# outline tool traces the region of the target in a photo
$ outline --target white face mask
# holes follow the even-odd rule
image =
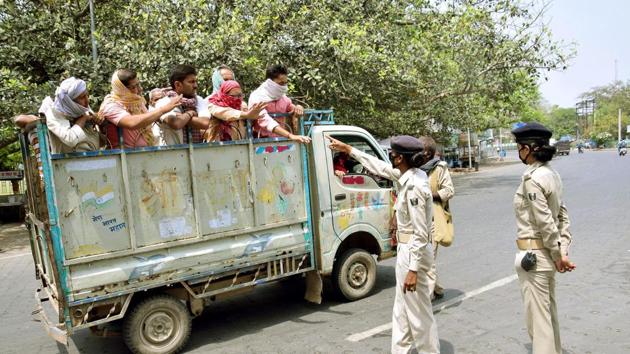
[[[288,93],[288,87],[285,85],[280,85],[270,79],[267,79],[264,85],[266,92],[267,90],[267,94],[272,100],[276,100],[284,96]]]

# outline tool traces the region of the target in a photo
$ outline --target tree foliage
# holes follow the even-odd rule
[[[411,0],[321,0],[315,1],[189,0],[171,1],[109,0],[95,1],[96,33],[99,56],[95,64],[91,57],[89,9],[87,1],[38,0],[0,1],[0,34],[5,40],[0,43],[0,141],[10,142],[15,135],[7,120],[15,114],[34,111],[43,97],[54,93],[54,87],[61,79],[72,75],[89,81],[92,107],[97,107],[108,90],[111,73],[118,67],[129,67],[139,71],[144,88],[165,87],[169,68],[176,63],[191,63],[199,69],[200,92],[205,95],[210,89],[212,68],[221,63],[231,66],[246,92],[251,92],[264,78],[265,65],[282,62],[291,68],[291,96],[308,107],[335,108],[339,122],[361,126],[382,137],[402,133],[413,134],[467,127],[481,129],[515,120],[530,104],[537,91],[536,81],[545,70],[562,69],[572,52],[554,41],[539,17],[544,8],[526,0],[461,0],[449,1]]]
[[[617,81],[604,86],[594,88],[589,91],[582,94],[582,98],[591,98],[595,100],[596,107],[595,113],[588,122],[585,122],[586,130],[584,135],[600,139],[607,140],[600,137],[608,136],[612,140],[616,141],[618,136],[618,113],[620,109],[622,113],[621,138],[624,139],[626,135],[626,128],[630,123],[630,82]]]

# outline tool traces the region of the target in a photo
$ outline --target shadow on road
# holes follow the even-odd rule
[[[191,339],[184,352],[190,351],[213,344],[217,345],[247,335],[261,333],[267,328],[288,323],[291,331],[302,332],[316,331],[323,323],[339,321],[351,321],[355,311],[341,311],[336,309],[337,305],[345,303],[334,292],[330,281],[325,278],[323,301],[320,305],[312,304],[303,300],[304,284],[300,279],[287,279],[287,280],[257,287],[251,291],[231,298],[217,301],[206,308],[203,314],[193,320]],[[93,336],[89,330],[81,330],[71,338],[80,353],[127,353],[122,337],[104,338]],[[374,296],[385,290],[395,286],[395,271],[393,266],[378,264],[376,285],[370,296]],[[366,306],[360,305],[361,301],[370,301],[370,297],[357,301],[356,311],[364,310]],[[279,342],[278,346],[280,353],[283,343]],[[60,349],[58,353],[67,353]],[[267,341],[275,341],[272,337]],[[322,312],[322,316],[315,315]]]
[[[440,340],[440,353],[443,354],[454,354],[455,352],[454,346],[449,342],[445,340],[441,339]]]
[[[191,350],[213,343],[219,344],[246,335],[258,333],[267,328],[289,322],[299,324],[304,327],[291,326],[292,330],[299,332],[305,332],[316,330],[317,326],[327,322],[340,321],[352,321],[353,311],[339,311],[334,308],[344,302],[334,293],[330,280],[324,279],[324,298],[322,304],[318,305],[308,303],[302,299],[304,292],[304,285],[291,280],[262,286],[249,293],[216,303],[207,307],[203,314],[194,320],[190,343],[187,349]],[[395,286],[395,272],[393,266],[379,265],[375,288],[370,296],[374,296],[384,290]],[[315,313],[323,313],[327,316],[307,316]],[[369,298],[357,301],[369,301]],[[365,306],[356,306],[361,310]]]

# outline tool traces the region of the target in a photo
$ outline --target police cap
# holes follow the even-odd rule
[[[539,123],[535,122],[529,122],[511,131],[515,137],[516,141],[531,140],[539,140],[537,139],[548,140],[553,135],[552,131],[547,128],[543,125]]]
[[[391,139],[391,149],[395,152],[401,154],[412,154],[424,151],[423,150],[423,145],[420,140],[414,137],[406,135],[402,135],[400,136],[396,136]]]

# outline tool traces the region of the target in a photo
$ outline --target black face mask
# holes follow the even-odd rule
[[[532,151],[531,147],[530,146],[526,145],[520,149],[519,148],[518,153],[519,159],[520,159],[522,163],[527,165],[527,160]],[[526,146],[529,147],[529,151],[525,157],[526,158],[522,158],[521,155],[521,150],[525,148],[525,146]]]
[[[398,165],[395,162],[395,157],[398,157],[398,155],[394,155],[394,154],[390,152],[389,154],[389,158],[392,166],[393,168],[397,168]]]

